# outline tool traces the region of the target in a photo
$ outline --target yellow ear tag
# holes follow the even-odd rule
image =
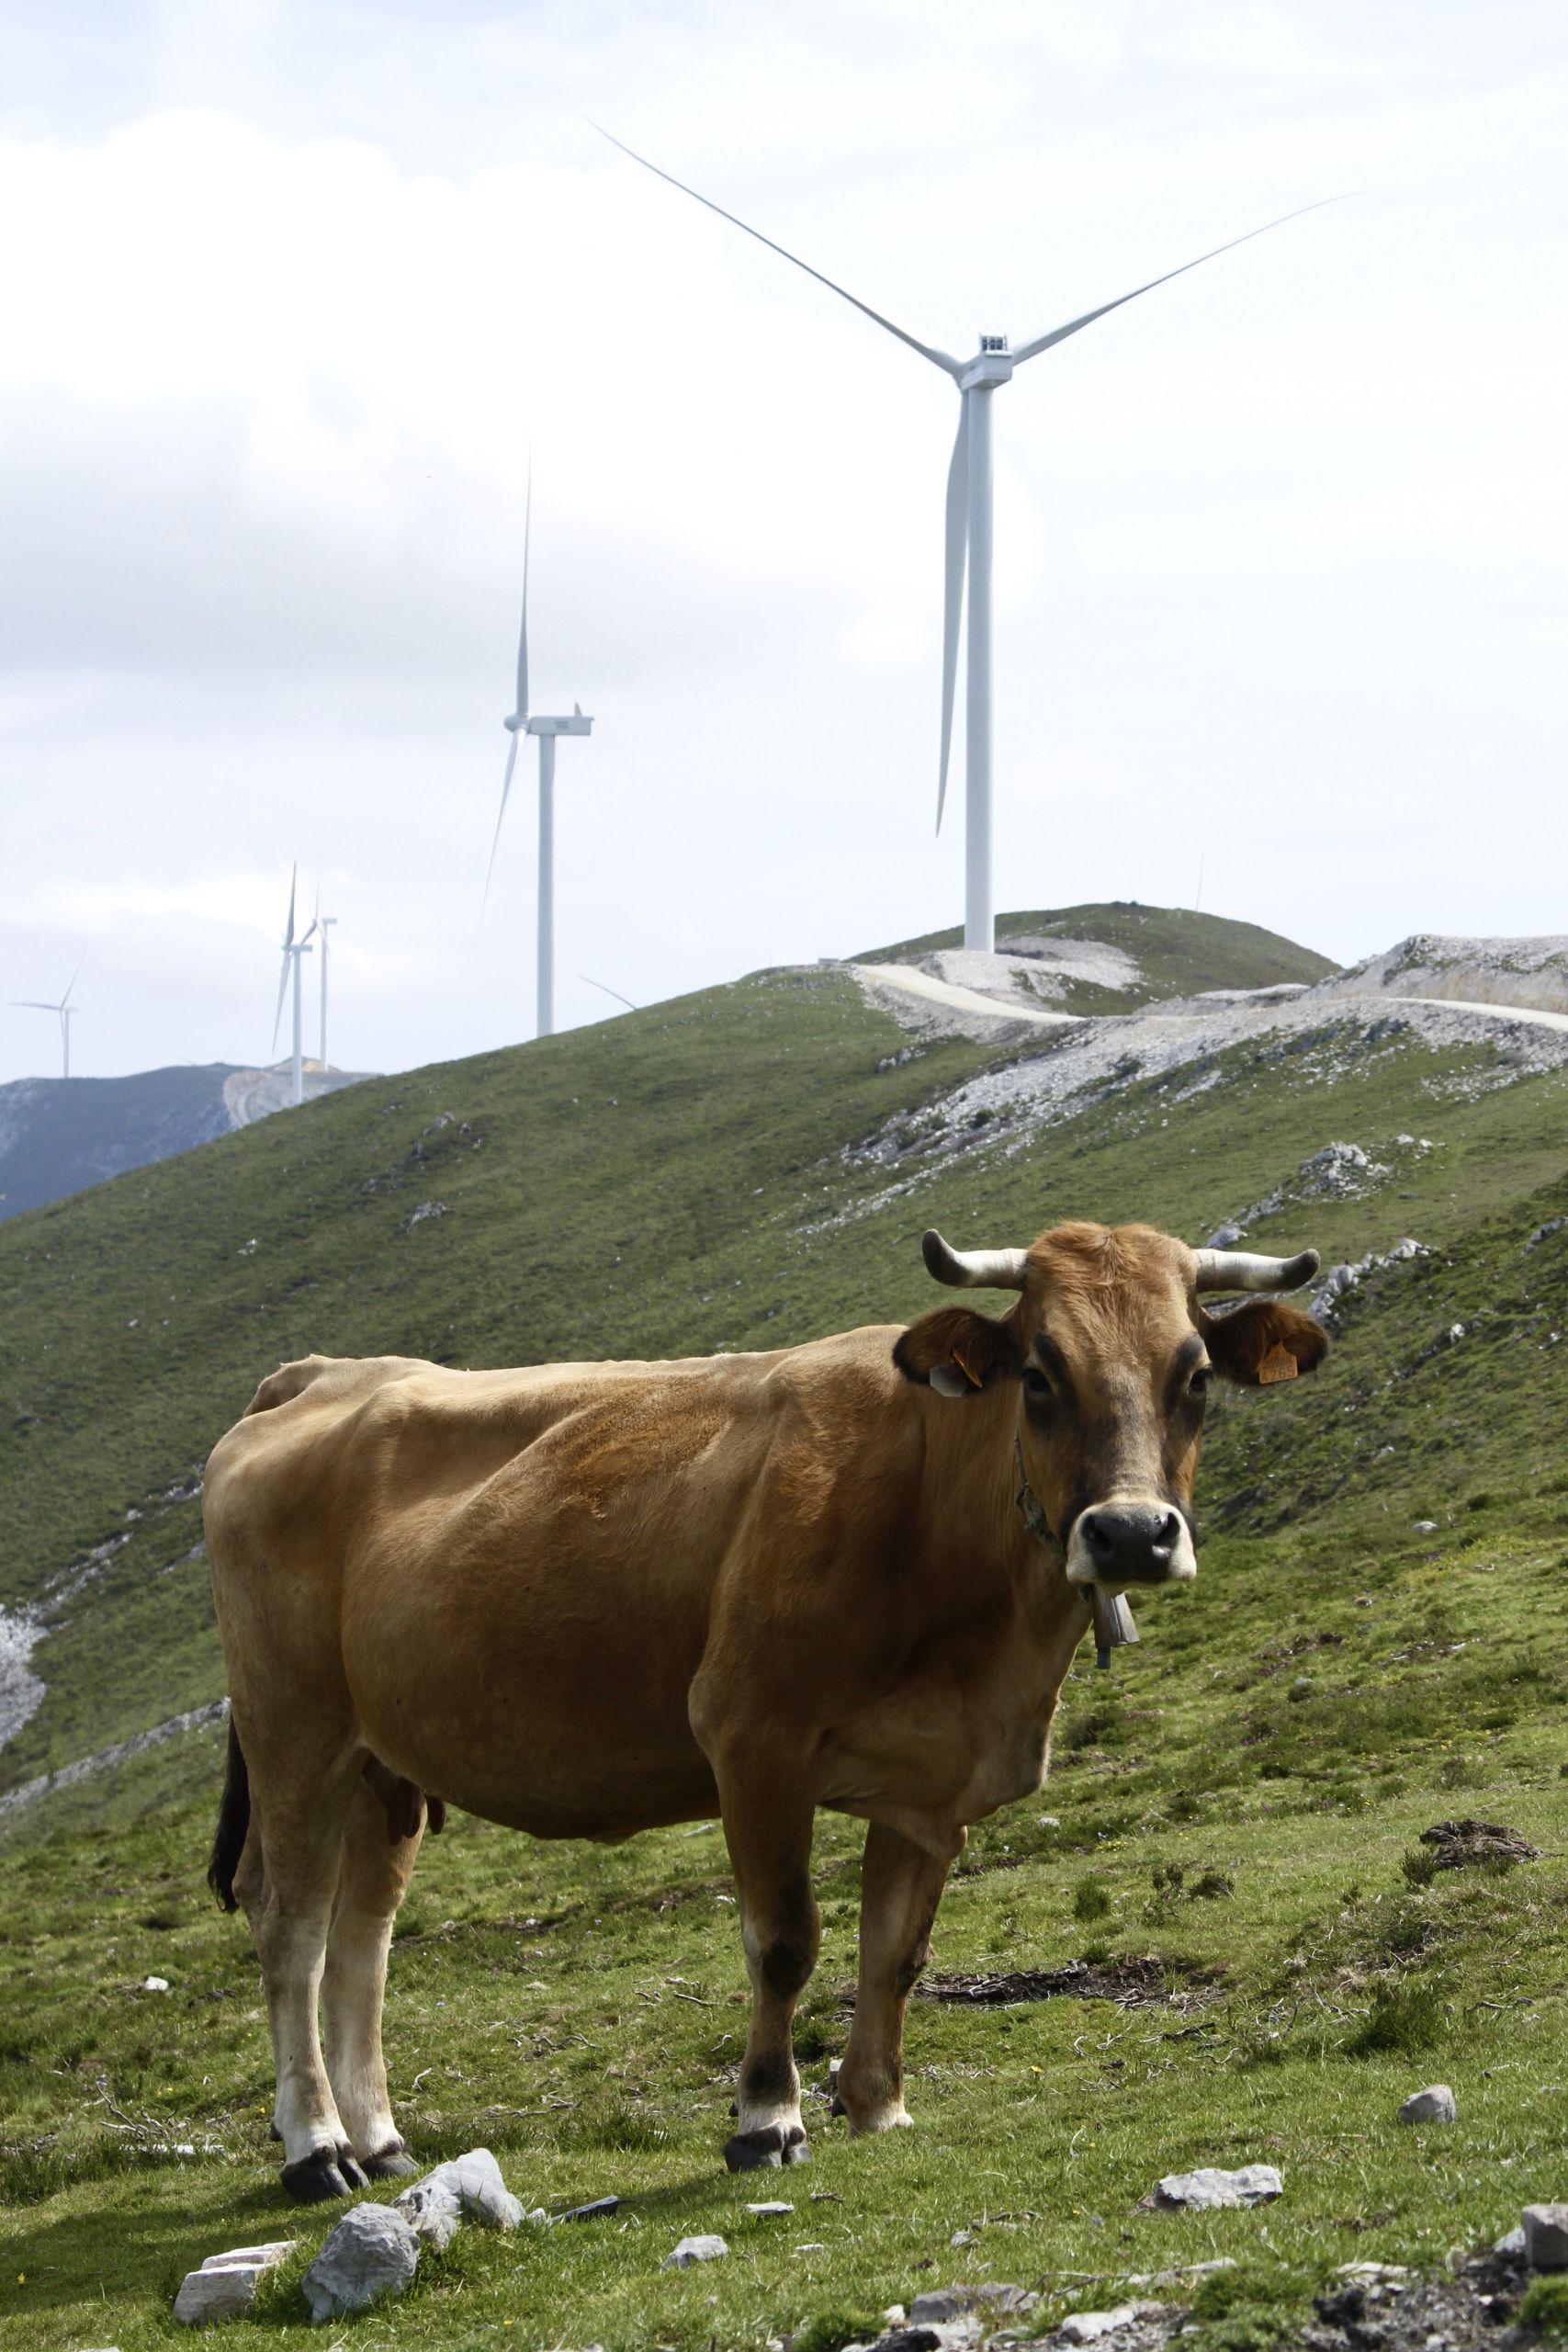
[[[1258,1374],[1258,1385],[1269,1385],[1295,1379],[1298,1375],[1299,1367],[1293,1355],[1282,1342],[1276,1342],[1259,1364]]]
[[[953,1351],[953,1359],[973,1388],[981,1388],[984,1385],[981,1377],[976,1374],[961,1347],[955,1345]]]

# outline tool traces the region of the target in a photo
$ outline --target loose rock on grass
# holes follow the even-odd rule
[[[1568,2270],[1568,2203],[1551,2203],[1525,2207],[1522,2217],[1525,2257],[1533,2269]]]
[[[720,2235],[709,2233],[684,2237],[665,2259],[662,2267],[682,2268],[728,2256],[729,2249],[726,2241]]]
[[[1402,2102],[1397,2111],[1397,2121],[1409,2125],[1429,2122],[1450,2123],[1457,2119],[1457,2105],[1452,2089],[1448,2085],[1437,2084],[1413,2093]]]
[[[396,2211],[419,2234],[440,2250],[449,2245],[462,2219],[470,2218],[490,2228],[513,2229],[525,2218],[522,2204],[507,2188],[493,2154],[481,2147],[441,2165],[403,2191],[395,2201]]]
[[[198,2324],[213,2319],[234,2316],[251,2308],[261,2278],[294,2250],[295,2239],[231,2249],[207,2257],[199,2268],[186,2274],[175,2301],[174,2317],[183,2324]]]
[[[401,2295],[413,2277],[420,2258],[420,2239],[408,2222],[393,2207],[370,2203],[355,2207],[336,2224],[304,2276],[302,2290],[313,2321],[317,2324],[362,2310],[387,2297]]]
[[[1283,2191],[1280,2172],[1273,2165],[1256,2164],[1231,2170],[1203,2166],[1185,2175],[1164,2176],[1142,2203],[1151,2210],[1210,2210],[1251,2206],[1279,2198]]]

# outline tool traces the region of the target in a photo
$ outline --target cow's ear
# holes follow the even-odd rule
[[[894,1349],[894,1363],[906,1377],[948,1396],[960,1397],[1021,1371],[1021,1351],[1010,1318],[993,1318],[973,1309],[953,1306],[935,1309],[910,1325],[901,1335]]]
[[[1240,1385],[1268,1386],[1292,1380],[1316,1368],[1328,1351],[1329,1338],[1323,1327],[1299,1308],[1278,1299],[1258,1298],[1222,1315],[1200,1314],[1200,1327],[1213,1364],[1222,1377]]]

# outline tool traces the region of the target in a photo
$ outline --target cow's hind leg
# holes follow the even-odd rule
[[[736,1776],[718,1770],[723,1822],[738,1890],[743,1943],[752,1990],[752,2021],[739,2076],[737,2129],[723,2152],[730,2171],[741,2171],[805,2161],[809,2154],[800,2109],[800,2084],[793,2054],[792,2028],[795,2004],[815,1966],[819,1940],[819,1918],[809,1878],[814,1809],[810,1802],[787,1793],[788,1772],[757,1773],[754,1768]]]
[[[236,1886],[253,1927],[265,1989],[276,2069],[274,2129],[283,2144],[282,2183],[295,2199],[309,2203],[344,2196],[367,2184],[339,2113],[322,2059],[317,2013],[328,1935],[339,1883],[345,1818],[358,1781],[358,1759],[313,1754],[299,1740],[288,1776],[259,1770],[252,1758],[252,1825]],[[250,1853],[259,1826],[259,1854]]]
[[[414,2169],[391,2114],[381,2043],[382,2006],[388,1957],[395,1917],[412,1875],[424,1826],[424,1808],[416,1790],[403,1807],[391,1807],[367,1785],[361,1785],[350,1802],[322,1981],[322,2014],[325,2061],[337,2109],[356,2159],[370,2177],[407,2175]]]
[[[893,1829],[874,1823],[868,1832],[863,1857],[859,1975],[854,2018],[839,2075],[833,2112],[847,2115],[852,2133],[874,2132],[910,2123],[902,2096],[902,2034],[906,2004],[927,1960],[931,1926],[949,1870],[964,1842],[961,1835],[949,1854],[937,1857]]]

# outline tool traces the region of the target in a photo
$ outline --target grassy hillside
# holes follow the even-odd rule
[[[745,1982],[717,1830],[687,1827],[611,1850],[531,1845],[463,1818],[423,1856],[394,1954],[387,2039],[396,2101],[421,2157],[488,2143],[529,2206],[625,2194],[614,2223],[458,2245],[365,2333],[382,2344],[751,2345],[812,2319],[821,2351],[886,2305],[954,2276],[1015,2279],[1043,2293],[1035,2324],[1113,2300],[1126,2274],[1234,2255],[1199,2296],[1196,2352],[1239,2352],[1289,2332],[1335,2264],[1363,2256],[1435,2264],[1566,2188],[1558,2090],[1568,2059],[1567,1754],[1568,1378],[1568,1072],[1519,1080],[1486,1047],[1439,1060],[1394,1021],[1235,1046],[1216,1068],[1130,1083],[1021,1148],[977,1127],[958,1150],[887,1164],[857,1148],[996,1057],[960,1041],[917,1049],[838,973],[774,974],[525,1049],[363,1086],[0,1231],[0,1600],[54,1611],[33,1658],[49,1695],[0,1762],[9,1787],[219,1694],[193,1479],[204,1451],[280,1355],[398,1348],[470,1363],[765,1345],[928,1305],[917,1237],[933,1220],[958,1241],[1020,1240],[1059,1216],[1146,1217],[1194,1238],[1283,1183],[1326,1140],[1358,1141],[1390,1171],[1364,1198],[1306,1202],[1252,1227],[1248,1239],[1357,1261],[1411,1234],[1427,1254],[1371,1272],[1341,1306],[1330,1363],[1314,1381],[1215,1405],[1199,1498],[1209,1532],[1197,1586],[1140,1610],[1144,1643],[1106,1677],[1076,1668],[1047,1791],[980,1826],[937,1923],[937,1983],[1083,1961],[1128,1998],[922,1999],[908,2035],[915,2132],[852,2145],[815,2105],[816,2166],[774,2184],[796,2211],[770,2229],[743,2211],[766,2188],[718,2169]],[[17,2259],[0,2274],[0,2340],[164,2346],[177,2275],[215,2248],[295,2229],[312,2251],[331,2222],[282,2205],[265,2137],[271,2068],[247,1937],[212,1913],[199,1881],[220,1763],[216,1733],[195,1732],[10,1816],[0,1928],[0,2186]],[[813,2080],[842,2043],[859,1880],[852,1826],[824,1820],[818,1843],[826,1935],[799,2041]],[[1160,2172],[1259,2158],[1282,2165],[1287,2195],[1267,2212],[1159,2217],[1136,2203]],[[1434,1872],[1422,1829],[1472,1813],[1519,1830],[1541,1859]],[[1397,2098],[1435,2077],[1455,2085],[1461,2120],[1445,2133],[1395,2128]],[[235,2346],[305,2336],[294,2269]],[[659,2267],[680,2233],[708,2227],[730,2240],[729,2262],[684,2275]]]
[[[1090,1014],[1126,1011],[1162,998],[1190,995],[1215,989],[1255,989],[1292,982],[1310,983],[1328,977],[1338,968],[1315,952],[1256,925],[1189,910],[1113,902],[1042,912],[1016,912],[997,917],[998,949],[1005,952],[1011,942],[1033,938],[1090,940],[1122,950],[1139,966],[1140,979],[1121,989],[1076,981],[1063,992],[1063,1007]],[[860,961],[907,961],[963,944],[962,931],[955,927],[873,951]]]

